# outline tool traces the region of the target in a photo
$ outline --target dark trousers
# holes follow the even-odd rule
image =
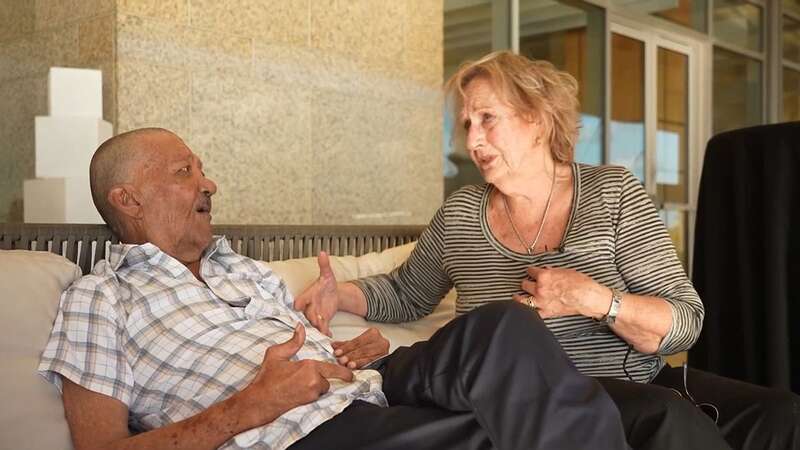
[[[385,361],[380,370],[384,377],[383,388],[391,407],[379,408],[358,401],[292,446],[292,450],[346,449],[582,449],[627,449],[623,428],[617,408],[597,381],[579,374],[543,322],[533,310],[513,302],[501,302],[484,306],[454,320],[433,335],[430,340],[396,350]]]
[[[769,450],[800,449],[800,398],[792,393],[754,385],[689,368],[684,386],[684,369],[665,367],[650,385],[611,379],[598,379],[620,409],[630,446],[636,449],[725,449]]]
[[[719,431],[733,448],[750,450],[763,449],[778,450],[791,449],[800,450],[800,396],[788,391],[768,388],[724,377],[688,367],[684,383],[684,373],[682,368],[665,367],[654,380],[654,384],[675,389],[687,398],[691,396],[695,402],[702,405],[701,409],[713,417],[718,416],[717,425]]]

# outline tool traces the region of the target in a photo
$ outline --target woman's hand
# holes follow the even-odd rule
[[[522,281],[521,286],[526,295],[513,295],[514,300],[536,308],[541,318],[551,318],[572,315],[581,315],[598,319],[603,317],[609,310],[612,296],[610,289],[598,283],[588,276],[572,269],[560,268],[542,268],[530,266],[527,270],[528,277]]]
[[[320,270],[320,277],[295,298],[294,307],[297,311],[302,311],[311,324],[328,336],[332,336],[330,329],[330,320],[338,310],[340,301],[338,291],[336,279],[330,265],[330,259],[326,252],[320,252],[318,259],[318,263]]]

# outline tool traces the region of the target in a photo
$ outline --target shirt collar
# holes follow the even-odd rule
[[[141,264],[148,264],[155,258],[161,255],[170,256],[163,252],[160,248],[150,242],[142,244],[111,244],[108,260],[109,265],[116,271],[123,267],[132,267]],[[232,251],[226,237],[221,236],[214,236],[206,249],[205,249],[201,260],[204,261],[210,258],[217,253],[227,254]]]

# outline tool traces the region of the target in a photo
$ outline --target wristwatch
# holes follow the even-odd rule
[[[618,289],[611,288],[612,294],[612,298],[610,307],[608,312],[605,317],[605,321],[609,326],[614,324],[619,313],[622,301],[622,294]]]

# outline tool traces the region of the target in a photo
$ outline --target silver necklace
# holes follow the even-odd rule
[[[532,255],[533,251],[541,237],[546,219],[551,205],[552,196],[554,189],[556,176],[554,167],[554,172],[546,204],[537,233],[532,243],[528,246],[517,229],[514,223],[506,198],[504,194],[500,193],[506,214],[513,231],[521,245],[524,247],[528,255]]]

